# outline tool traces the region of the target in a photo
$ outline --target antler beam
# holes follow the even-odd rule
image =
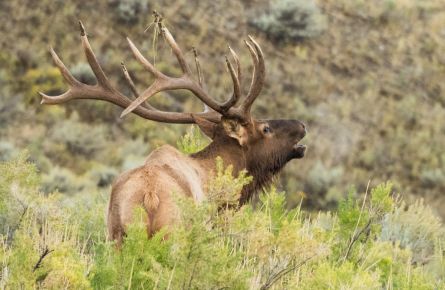
[[[265,74],[265,67],[263,54],[257,42],[251,36],[246,43],[254,65],[251,84],[247,96],[239,106],[235,106],[241,98],[241,70],[239,58],[235,52],[229,46],[229,50],[236,65],[236,69],[226,56],[226,62],[233,84],[233,94],[226,102],[220,103],[211,98],[203,87],[200,67],[195,53],[199,78],[198,82],[193,79],[191,71],[180,48],[169,31],[162,23],[158,16],[157,20],[161,33],[171,48],[177,59],[183,73],[181,77],[170,77],[155,68],[140,52],[131,40],[127,38],[131,50],[134,56],[155,78],[154,82],[145,90],[139,94],[126,68],[122,65],[125,78],[136,100],[132,100],[114,88],[102,69],[91,47],[83,24],[79,21],[82,46],[88,62],[97,80],[97,85],[89,85],[79,82],[69,71],[52,48],[50,50],[53,60],[69,87],[68,91],[58,96],[49,96],[43,93],[39,92],[42,97],[41,104],[60,104],[75,99],[93,99],[106,101],[124,108],[121,117],[133,112],[143,118],[165,123],[195,123],[194,115],[216,123],[223,116],[230,118],[236,118],[247,122],[251,121],[250,111],[253,103],[260,93],[264,84]],[[185,89],[190,91],[204,103],[210,109],[200,113],[168,112],[156,109],[145,101],[157,93],[164,91]]]
[[[41,104],[46,104],[50,105],[64,103],[76,99],[93,99],[106,101],[127,109],[132,103],[129,98],[115,89],[111,84],[102,69],[91,47],[83,24],[79,21],[82,45],[89,64],[97,80],[97,85],[87,85],[80,82],[70,73],[53,48],[49,49],[55,64],[59,69],[64,79],[69,86],[69,90],[59,96],[50,96],[43,93],[39,92],[42,98]],[[146,107],[138,107],[134,109],[134,113],[145,119],[149,119],[154,121],[170,123],[195,123],[191,113],[167,112],[158,110],[147,104]],[[214,112],[204,112],[202,113],[193,113],[199,116],[214,122],[219,122],[220,116]],[[148,61],[145,65],[149,66],[151,65]],[[136,87],[132,87],[133,94]]]

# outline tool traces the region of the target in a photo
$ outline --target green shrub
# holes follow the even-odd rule
[[[325,207],[329,203],[337,203],[340,198],[341,193],[334,186],[338,180],[342,178],[343,174],[343,167],[340,166],[327,168],[322,162],[317,162],[310,170],[307,175],[305,182],[305,186],[304,191],[310,193],[314,196],[310,201],[317,207]]]
[[[117,150],[116,156],[118,156],[118,160],[117,164],[123,171],[132,169],[143,164],[147,156],[152,148],[150,144],[146,142],[141,138],[139,138],[132,140],[128,140],[120,146]]]
[[[94,182],[97,187],[102,188],[107,187],[112,184],[113,181],[118,174],[117,170],[115,168],[108,166],[100,165],[96,165],[98,166],[93,166],[91,170],[88,171],[86,175]]]
[[[191,126],[186,134],[177,141],[177,146],[180,151],[184,153],[189,154],[195,153],[202,150],[203,149],[209,144],[208,138],[203,135],[197,126]]]
[[[445,236],[444,230],[439,218],[433,214],[432,210],[420,200],[408,206],[403,202],[395,208],[393,212],[386,214],[383,220],[380,240],[385,241],[397,242],[401,247],[410,249],[413,254],[412,262],[423,264],[430,260],[435,253],[435,248],[437,245],[437,241]]]
[[[250,183],[253,179],[252,177],[247,175],[247,171],[245,170],[241,171],[236,178],[233,175],[233,166],[229,165],[225,168],[221,157],[216,157],[216,169],[215,176],[210,182],[207,186],[207,195],[209,200],[220,207],[232,207],[238,205],[242,189],[246,185]]]
[[[118,20],[122,23],[135,24],[142,16],[146,16],[148,19],[149,3],[147,0],[112,0],[108,2],[112,8],[113,7],[114,11],[116,14]]]
[[[5,141],[0,141],[0,161],[6,161],[12,159],[12,158],[15,154],[17,149],[16,148],[12,143]]]
[[[108,193],[90,192],[69,197],[61,194],[43,194],[39,191],[40,179],[35,167],[27,161],[27,155],[23,154],[15,160],[0,163],[0,216],[2,223],[0,238],[0,287],[7,289],[25,288],[116,289],[200,289],[204,288],[255,289],[444,289],[445,283],[444,226],[422,202],[407,206],[393,198],[392,183],[382,184],[368,191],[362,200],[358,199],[355,190],[351,190],[348,197],[341,201],[336,212],[321,213],[315,216],[302,211],[300,207],[290,210],[286,209],[285,193],[272,188],[262,193],[256,206],[250,204],[237,208],[232,206],[243,185],[251,181],[244,171],[234,177],[231,166],[225,167],[218,158],[215,179],[208,184],[211,198],[198,203],[187,197],[175,197],[178,208],[178,222],[174,228],[164,229],[148,240],[146,228],[147,213],[141,208],[136,209],[132,223],[129,227],[121,249],[116,249],[114,243],[106,240],[105,216]]]
[[[437,186],[444,187],[445,187],[445,170],[440,168],[437,168],[433,169],[428,169],[423,171],[420,175],[420,179],[422,183],[423,186],[427,188],[433,188]]]
[[[1,277],[1,285],[3,282],[7,289],[33,288],[40,287],[44,289],[56,289],[60,287],[70,289],[89,289],[89,282],[85,274],[87,271],[87,258],[80,249],[81,245],[77,242],[75,228],[71,227],[64,229],[46,219],[37,219],[34,212],[31,210],[26,213],[21,221],[20,227],[14,234],[12,242],[10,246],[5,245],[8,252],[7,259],[3,262],[8,273],[7,277]]]
[[[86,157],[90,157],[106,146],[108,135],[108,131],[104,125],[92,125],[80,122],[74,113],[73,116],[69,119],[61,121],[53,130],[51,134],[51,138],[54,143],[53,146],[63,145],[63,149],[74,155],[83,155]]]
[[[379,281],[379,277],[378,273],[367,271],[362,269],[358,270],[352,263],[347,262],[340,265],[340,266],[327,263],[323,263],[316,268],[312,276],[309,276],[309,280],[303,281],[301,289],[318,289],[322,290],[327,289],[349,289],[353,290],[364,289],[373,289],[377,290],[382,288],[381,284]]]
[[[42,184],[41,186],[43,191],[49,193],[54,192],[58,192],[71,195],[82,192],[88,188],[92,188],[93,183],[92,185],[91,181],[78,176],[68,169],[55,166],[50,170],[48,174],[43,175],[42,180]]]
[[[40,184],[40,177],[37,173],[35,165],[29,162],[27,152],[22,152],[16,159],[0,163],[0,234],[4,235],[9,231],[14,231],[19,225],[21,216],[25,214],[30,204],[33,203],[34,195],[37,191]]]
[[[105,202],[101,203],[99,208],[88,207],[79,200],[75,200],[56,194],[49,193],[44,194],[39,191],[40,179],[35,166],[27,161],[27,153],[22,153],[18,158],[12,161],[0,163],[0,217],[1,223],[0,244],[1,269],[0,284],[4,289],[28,289],[32,288],[53,289],[63,288],[72,289],[91,289],[87,276],[92,258],[87,253],[87,247],[89,239],[104,239],[105,235],[96,233],[97,227],[104,228],[103,216],[99,212],[104,212]],[[94,200],[95,193],[90,193],[87,200]],[[89,220],[94,226],[88,225]],[[74,201],[75,205],[69,207]]]
[[[70,70],[72,74],[75,78],[81,82],[86,84],[93,85],[97,83],[95,76],[88,63],[82,62],[81,62],[72,67]]]
[[[277,41],[286,41],[293,42],[317,36],[326,29],[326,18],[322,14],[314,0],[274,0],[268,12],[251,21],[252,25],[265,33],[268,37]]]
[[[40,98],[38,96],[38,92],[44,92],[49,95],[56,94],[62,92],[66,89],[66,85],[64,84],[63,79],[58,69],[54,67],[44,67],[40,68],[36,68],[27,70],[25,74],[21,78],[17,85],[20,89],[20,91],[23,95],[25,104],[30,105],[36,106],[40,102]]]

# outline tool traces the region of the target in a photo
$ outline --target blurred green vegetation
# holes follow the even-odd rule
[[[25,147],[41,173],[43,189],[72,195],[81,194],[85,195],[102,188],[107,189],[116,174],[140,164],[151,150],[165,143],[174,144],[187,131],[187,126],[161,124],[130,116],[123,120],[119,119],[120,109],[101,102],[89,101],[74,102],[59,106],[40,106],[37,90],[56,95],[66,89],[59,74],[52,64],[48,51],[49,45],[53,46],[66,64],[79,79],[88,83],[94,82],[80,45],[77,21],[81,18],[86,26],[91,43],[108,75],[122,91],[129,93],[120,70],[120,62],[124,60],[140,89],[150,83],[150,76],[131,56],[124,37],[128,35],[164,72],[178,74],[178,67],[170,51],[162,40],[153,45],[153,28],[144,33],[152,20],[150,11],[156,9],[164,15],[167,24],[192,62],[191,47],[198,48],[207,86],[212,95],[221,100],[230,95],[231,81],[224,64],[227,42],[238,52],[245,72],[245,84],[249,83],[250,57],[241,40],[251,33],[260,43],[266,56],[267,68],[267,83],[254,108],[254,114],[259,118],[297,118],[308,123],[309,133],[304,142],[310,147],[304,160],[290,162],[276,186],[287,191],[287,205],[291,208],[302,202],[302,206],[313,209],[333,209],[344,196],[345,188],[354,183],[357,187],[356,192],[363,192],[369,179],[372,186],[388,180],[394,181],[394,190],[402,193],[407,203],[419,196],[445,217],[445,53],[445,2],[441,0],[378,0],[272,1],[260,0],[230,1],[141,0],[81,1],[19,0],[0,2],[0,29],[3,33],[0,42],[0,160],[8,160]],[[186,92],[178,91],[153,98],[153,104],[164,109],[183,111],[199,111],[203,106]]]
[[[199,205],[187,198],[175,197],[180,211],[178,225],[168,233],[168,239],[164,239],[165,231],[158,232],[152,239],[147,239],[144,209],[137,209],[122,247],[119,251],[113,243],[106,240],[103,209],[106,205],[108,190],[98,190],[69,197],[60,193],[41,191],[41,178],[34,164],[29,162],[26,153],[21,153],[17,158],[0,164],[0,289],[277,289],[445,289],[445,229],[437,216],[432,213],[430,208],[419,201],[408,207],[394,194],[390,183],[382,184],[366,192],[362,199],[351,190],[347,198],[340,200],[339,210],[320,213],[314,216],[298,207],[292,210],[286,210],[285,193],[272,188],[261,194],[258,203],[246,205],[237,210],[222,208],[233,203],[244,185],[252,180],[244,172],[234,177],[230,166],[225,166],[217,159],[217,173],[209,188],[211,198]]]

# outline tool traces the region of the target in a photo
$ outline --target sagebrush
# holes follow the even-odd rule
[[[0,164],[0,217],[2,221],[0,250],[1,264],[0,288],[5,289],[32,288],[52,289],[61,287],[71,289],[206,289],[365,289],[437,289],[445,287],[444,227],[424,204],[418,202],[408,207],[394,196],[390,182],[380,185],[366,193],[363,199],[357,198],[353,189],[336,211],[313,215],[298,208],[286,210],[285,194],[271,187],[262,194],[258,203],[244,206],[237,209],[220,205],[228,205],[250,179],[244,172],[234,177],[230,168],[217,161],[218,173],[210,188],[212,199],[198,205],[186,198],[176,198],[181,213],[179,226],[169,232],[161,231],[149,240],[144,225],[145,211],[138,210],[121,249],[117,250],[114,244],[106,239],[104,220],[108,191],[75,195],[71,197],[55,192],[41,192],[41,179],[34,165],[28,161],[26,153],[17,158]]]

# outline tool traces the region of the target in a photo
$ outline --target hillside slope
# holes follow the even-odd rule
[[[151,10],[156,9],[165,16],[167,24],[192,61],[191,47],[196,46],[199,50],[207,85],[214,96],[221,99],[229,94],[231,83],[223,62],[228,43],[239,52],[244,69],[250,69],[250,59],[242,41],[249,34],[254,35],[264,49],[268,68],[267,84],[255,107],[255,116],[265,118],[281,117],[302,119],[308,123],[309,131],[306,142],[310,148],[305,159],[291,164],[282,175],[281,185],[287,189],[289,206],[297,205],[302,196],[295,192],[305,192],[303,205],[313,208],[334,207],[348,185],[356,184],[358,192],[362,192],[369,179],[373,185],[391,179],[397,191],[402,190],[407,199],[413,195],[422,197],[445,217],[445,123],[445,31],[445,2],[440,0],[366,1],[328,0],[317,3],[325,24],[316,35],[290,40],[261,28],[257,23],[265,12],[277,8],[266,1],[175,1],[117,0],[96,2],[74,1],[41,1],[22,0],[0,2],[0,30],[5,32],[0,40],[0,157],[6,159],[22,148],[28,148],[39,169],[44,173],[44,185],[49,191],[57,187],[62,193],[73,194],[97,187],[106,187],[117,173],[138,164],[151,149],[166,142],[174,144],[186,127],[152,123],[132,116],[122,120],[118,118],[120,110],[99,102],[82,102],[56,107],[41,107],[36,92],[59,93],[66,88],[50,60],[48,46],[52,44],[75,74],[87,82],[91,81],[91,73],[85,62],[79,42],[77,20],[82,19],[87,28],[92,45],[112,80],[126,91],[119,63],[124,60],[141,88],[150,82],[149,76],[131,57],[125,39],[128,34],[151,58],[155,55],[158,67],[173,74],[178,72],[178,67],[161,39],[153,47],[153,28],[144,33],[151,21]],[[176,92],[152,101],[158,106],[176,110],[200,110],[202,106],[183,92]],[[310,6],[305,13],[316,13]],[[245,76],[247,85],[249,74],[246,70]],[[322,25],[317,22],[307,25]]]

